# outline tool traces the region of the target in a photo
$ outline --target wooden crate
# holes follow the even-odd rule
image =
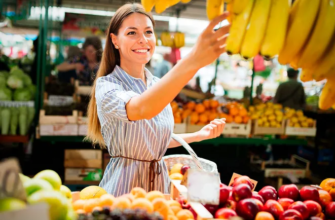
[[[78,121],[78,135],[81,136],[86,136],[87,134],[87,118],[85,115],[84,117],[82,112],[79,112]]]
[[[173,133],[177,134],[186,133],[187,129],[187,125],[184,121],[184,123],[180,123],[174,124],[174,128]]]
[[[63,99],[65,100],[72,99],[73,103],[77,102],[76,101],[76,95],[75,93],[71,96],[66,96],[54,95],[59,98],[59,102],[60,101]],[[46,92],[44,92],[44,100],[43,102],[44,106],[49,104],[49,94]],[[57,104],[56,106],[58,106]]]
[[[280,128],[274,127],[259,127],[258,125],[258,121],[256,120],[254,121],[253,132],[251,132],[255,135],[283,135],[285,132],[285,120],[282,121],[282,124]]]
[[[64,157],[64,167],[69,168],[102,168],[102,151],[100,150],[65,150]]]
[[[39,125],[37,129],[37,139],[41,136],[77,136],[78,134],[78,125],[77,123],[78,113],[77,111],[73,111],[71,116],[67,116],[45,115],[45,110],[40,110]]]
[[[244,136],[249,137],[249,136],[251,133],[251,120],[248,120],[250,121],[246,124],[240,124],[230,123],[226,123],[225,126],[224,130],[222,134],[224,135],[237,136]]]
[[[100,181],[102,177],[102,169],[100,168],[65,168],[65,180],[66,182],[71,181]],[[92,180],[85,180],[85,179],[89,174],[90,173],[94,173],[94,175],[96,179]],[[101,172],[101,177],[100,175]]]
[[[67,124],[77,124],[78,116],[78,111],[74,110],[70,116],[63,116],[49,115],[45,115],[45,110],[40,110],[39,120],[39,124],[42,125],[46,125]]]
[[[77,95],[90,95],[93,87],[91,86],[81,86],[80,87],[79,82],[77,79],[75,82],[75,90]]]
[[[289,125],[289,121],[287,121],[287,125],[285,129],[285,135],[300,136],[312,136],[312,137],[316,136],[316,121],[314,121],[313,127],[307,127],[309,128],[303,127],[300,128],[296,127],[290,127]]]

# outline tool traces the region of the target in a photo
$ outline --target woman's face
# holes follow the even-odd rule
[[[88,45],[84,50],[84,54],[88,61],[91,62],[97,62],[96,55],[96,50],[92,45]]]
[[[144,64],[148,63],[152,56],[155,50],[156,40],[153,29],[153,25],[150,19],[145,15],[138,13],[133,13],[124,20],[118,32],[118,35],[111,34],[112,41],[115,46],[119,47],[120,56],[122,61],[126,61],[132,63]]]

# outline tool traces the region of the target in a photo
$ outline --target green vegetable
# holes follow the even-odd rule
[[[32,99],[32,96],[30,90],[26,88],[23,88],[15,90],[14,95],[14,100],[17,101],[28,101]]]
[[[31,125],[35,115],[35,108],[33,107],[28,107],[28,122],[27,127],[28,125],[27,130],[29,130],[29,126]]]
[[[2,123],[2,117],[0,117],[0,131],[1,131]],[[0,105],[0,116],[1,116],[2,107]]]
[[[12,89],[16,89],[23,88],[24,86],[24,82],[22,78],[22,76],[16,75],[10,75],[7,81],[7,85]]]
[[[27,127],[28,111],[26,106],[21,106],[19,109],[19,123],[20,135],[26,135],[27,133]]]
[[[24,86],[28,86],[32,85],[32,81],[29,75],[25,74],[23,76],[22,74],[23,83],[24,81]]]
[[[0,76],[6,77],[5,78],[6,80],[9,76],[9,72],[5,71],[0,71]]]
[[[19,109],[15,107],[14,107],[10,109],[12,110],[11,111],[10,132],[11,135],[16,135],[17,133],[17,129],[19,117]]]
[[[5,87],[0,87],[0,101],[11,101],[12,99],[12,91],[9,89]]]
[[[10,71],[10,75],[16,75],[21,76],[25,74],[24,71],[17,66],[13,66],[15,67],[12,67]]]
[[[31,92],[31,97],[34,98],[36,93],[36,86],[34,85],[30,85],[26,88]]]
[[[0,87],[5,87],[6,85],[6,81],[7,83],[6,77],[4,75],[0,75]]]
[[[1,128],[2,126],[1,134],[3,135],[7,135],[8,133],[10,121],[11,112],[9,108],[5,108],[1,110],[1,116],[2,120],[1,123],[2,121]]]

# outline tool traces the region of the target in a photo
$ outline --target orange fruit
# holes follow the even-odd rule
[[[143,188],[139,187],[136,187],[132,189],[130,193],[132,194],[134,199],[141,198],[145,198],[146,194],[146,192]]]
[[[115,197],[114,196],[109,194],[106,194],[100,197],[100,203],[99,201],[100,207],[103,207],[112,206],[115,200]]]
[[[223,113],[219,113],[219,117],[220,119],[223,118],[227,118],[227,114]]]
[[[244,116],[242,121],[243,121],[244,124],[247,124],[248,123],[250,118],[248,116]]]
[[[177,207],[181,207],[180,203],[175,200],[168,200],[167,203],[168,203],[170,207],[177,206]]]
[[[169,215],[167,219],[168,220],[178,220],[178,218],[177,217],[173,215]]]
[[[77,210],[82,210],[86,202],[85,200],[80,200],[80,199],[76,201],[72,204],[74,210],[76,211]]]
[[[193,112],[189,109],[185,109],[187,110],[183,111],[182,116],[181,114],[182,119],[185,119]]]
[[[154,199],[152,203],[153,205],[153,210],[156,212],[160,213],[163,217],[165,219],[167,219],[170,212],[170,208],[169,205],[165,199],[159,198],[155,198],[157,199]]]
[[[192,111],[195,107],[196,103],[192,101],[191,101],[186,104],[187,108],[188,109]]]
[[[231,115],[227,115],[226,118],[226,123],[232,123],[233,121],[233,117]]]
[[[131,203],[129,199],[124,196],[122,196],[117,198],[116,198],[114,202],[113,201],[112,209],[117,209],[115,208],[122,209],[127,209],[131,207]]]
[[[150,191],[152,192],[148,192],[146,195],[146,199],[148,199],[151,203],[154,199],[159,198],[165,198],[163,193],[159,191]]]
[[[153,211],[153,205],[148,199],[142,198],[139,198],[135,199],[131,205],[131,209],[141,209],[145,210],[150,213],[154,212]]]
[[[219,102],[216,100],[210,100],[210,104],[211,108],[217,108],[219,106]]]
[[[210,107],[210,100],[204,100],[202,104],[203,104],[206,109],[209,109]]]
[[[242,123],[242,117],[238,115],[234,117],[234,122],[238,124]]]
[[[330,194],[333,200],[335,200],[335,178],[328,178],[324,180],[323,180],[320,185],[321,188],[326,191]]]
[[[191,211],[184,209],[180,211],[179,211],[176,216],[178,219],[179,220],[183,220],[194,219],[194,217]]]
[[[170,174],[176,173],[180,173],[181,175],[181,169],[183,166],[183,164],[177,163],[176,165],[175,163],[171,169]]]
[[[174,173],[169,176],[171,178],[169,179],[176,180],[182,180],[183,179],[183,175],[179,173]]]
[[[178,109],[180,107],[178,106],[177,102],[173,101],[172,103],[171,101],[171,107],[174,114]]]
[[[212,112],[209,116],[209,121],[212,121],[218,117],[218,115],[215,111],[215,113]]]
[[[199,121],[199,117],[198,113],[194,112],[192,114],[191,112],[190,118],[190,122],[191,124],[195,124]]]
[[[182,118],[180,117],[174,117],[174,122],[175,124],[179,124],[182,123]]]
[[[80,199],[83,200],[91,199],[95,198],[99,198],[103,195],[108,193],[102,188],[98,186],[89,186],[85,188],[80,192]]]
[[[99,206],[100,202],[99,199],[88,199],[90,200],[86,200],[83,209],[86,213],[91,213],[95,207]]]
[[[182,108],[178,108],[177,112],[181,114],[183,113],[183,109]]]
[[[85,214],[86,213],[85,210],[81,209],[79,209],[74,211],[78,214]]]
[[[239,114],[239,109],[235,107],[233,107],[229,109],[229,111],[230,115],[235,116]]]
[[[180,112],[176,112],[172,115],[174,115],[174,117],[179,117],[180,119],[182,114]]]
[[[200,103],[195,106],[195,111],[198,113],[202,113],[206,110],[204,105]]]
[[[205,114],[201,114],[199,117],[199,122],[203,123],[207,123],[208,122],[208,118],[207,114],[203,113]]]
[[[239,114],[241,117],[247,116],[247,112],[245,108],[242,107],[241,109],[240,107]]]
[[[170,209],[174,212],[175,216],[181,209],[182,211],[182,208],[178,206],[170,206]]]
[[[132,194],[125,194],[120,197],[124,197],[127,198],[130,202],[131,204],[133,202],[134,198]]]

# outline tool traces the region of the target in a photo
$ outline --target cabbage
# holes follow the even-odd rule
[[[5,87],[1,87],[3,88],[0,88],[0,101],[11,101],[12,99],[12,94],[11,90]]]
[[[32,85],[32,81],[29,75],[25,74],[23,76],[22,74],[23,83],[24,81],[24,86],[27,86]]]
[[[0,76],[2,76],[6,78],[6,80],[9,76],[9,72],[5,71],[0,71]]]
[[[36,90],[36,86],[34,85],[29,85],[27,88],[30,92],[32,96],[32,98],[35,97]]]
[[[6,76],[0,75],[0,76],[0,87],[6,87],[6,81],[7,81],[5,77]]]
[[[20,67],[15,66],[11,68],[10,73],[12,75],[17,75],[21,76],[25,74],[24,71],[19,68]]]
[[[8,88],[9,86],[12,89],[16,89],[23,88],[24,86],[24,82],[20,76],[14,75],[10,75],[7,81]]]
[[[14,95],[14,100],[17,101],[28,101],[32,99],[32,96],[30,90],[29,90],[25,88],[23,88],[15,90]]]

